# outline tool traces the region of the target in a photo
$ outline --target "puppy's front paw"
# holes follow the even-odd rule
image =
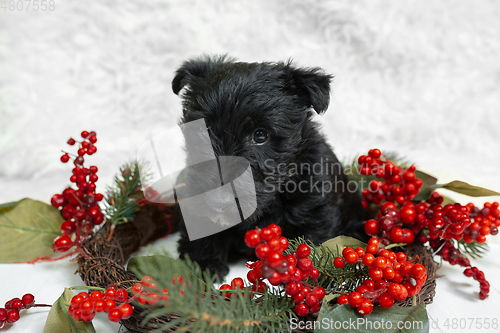
[[[200,260],[196,261],[200,266],[202,270],[204,270],[208,268],[211,274],[218,282],[222,282],[224,278],[229,272],[229,268],[227,264],[222,261],[218,259],[207,259],[203,260]]]

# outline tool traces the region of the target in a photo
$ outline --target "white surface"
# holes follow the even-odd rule
[[[171,91],[170,84],[175,70],[185,58],[205,53],[227,53],[245,61],[276,61],[294,58],[297,65],[318,66],[335,75],[330,109],[322,119],[325,132],[340,157],[350,157],[374,147],[396,151],[415,161],[423,170],[438,176],[441,182],[459,179],[499,191],[500,95],[500,6],[497,1],[442,0],[438,1],[327,0],[229,1],[219,0],[153,1],[57,1],[54,12],[0,10],[0,203],[29,197],[48,202],[52,194],[62,190],[69,176],[68,166],[57,161],[67,139],[86,129],[98,131],[98,153],[89,159],[100,168],[98,186],[103,189],[121,165],[135,156],[136,150],[146,138],[175,124],[180,116],[180,101]],[[439,273],[447,275],[439,281],[435,302],[428,307],[429,314],[441,324],[448,318],[493,318],[500,307],[498,266],[494,259],[500,257],[500,242],[492,236],[492,252],[477,264],[491,283],[490,297],[485,301],[475,299],[479,284],[461,274],[462,270],[445,264]],[[83,283],[74,274],[76,264],[64,261],[56,264],[26,265],[0,265],[1,302],[31,291],[40,303],[53,303],[66,287]],[[41,332],[48,309],[24,312],[20,321],[5,331],[11,332]],[[96,320],[97,332],[114,332],[119,327],[104,320]],[[431,328],[432,332],[457,332],[441,325],[441,330]],[[244,275],[241,269],[230,276]],[[470,200],[456,197],[461,203]]]

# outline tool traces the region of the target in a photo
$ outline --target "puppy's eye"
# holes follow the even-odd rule
[[[253,137],[252,139],[254,144],[261,145],[268,141],[269,137],[269,133],[268,133],[261,129],[259,129],[254,132]]]

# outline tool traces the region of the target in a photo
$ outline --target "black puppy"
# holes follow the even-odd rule
[[[176,95],[184,88],[182,124],[205,118],[215,156],[240,156],[249,161],[253,174],[257,203],[256,211],[242,223],[223,231],[207,237],[190,241],[184,229],[178,247],[181,258],[186,254],[203,268],[208,268],[222,279],[228,272],[227,257],[231,251],[249,251],[243,241],[245,232],[257,226],[262,228],[274,222],[281,227],[283,235],[289,238],[303,236],[317,244],[341,234],[361,237],[362,222],[365,218],[357,186],[348,186],[348,179],[340,163],[312,120],[313,110],[322,114],[328,109],[331,77],[318,68],[307,69],[293,67],[291,62],[265,63],[250,63],[240,62],[224,57],[206,57],[185,62],[177,71],[171,87]],[[213,223],[220,223],[215,214],[207,211],[206,219]],[[200,184],[211,177],[203,176],[196,179]],[[187,149],[188,160],[196,154]],[[220,203],[224,198],[206,198]]]

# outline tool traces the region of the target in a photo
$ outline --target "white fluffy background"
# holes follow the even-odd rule
[[[415,161],[421,168],[437,175],[443,181],[459,179],[500,191],[500,179],[498,175],[500,134],[500,3],[493,0],[388,1],[308,0],[251,1],[195,0],[173,1],[62,1],[56,1],[54,11],[20,11],[0,10],[0,203],[30,197],[48,202],[52,194],[62,189],[69,176],[69,166],[59,163],[60,150],[66,148],[65,141],[85,129],[98,131],[98,151],[90,160],[100,168],[101,185],[108,184],[120,165],[134,157],[137,148],[146,138],[175,124],[180,114],[180,101],[171,91],[170,84],[175,70],[185,59],[202,54],[227,53],[244,61],[278,61],[293,58],[298,66],[318,66],[335,75],[330,108],[322,119],[324,130],[339,156],[347,158],[374,147],[396,151]],[[463,297],[449,303],[440,295],[430,311],[458,303]],[[467,282],[471,293],[477,289],[476,285],[459,274],[457,279]],[[498,302],[498,291],[493,295],[487,302]],[[499,273],[492,260],[490,275]],[[458,284],[450,289],[450,295],[457,292]],[[0,273],[0,280],[7,279],[6,273]]]

